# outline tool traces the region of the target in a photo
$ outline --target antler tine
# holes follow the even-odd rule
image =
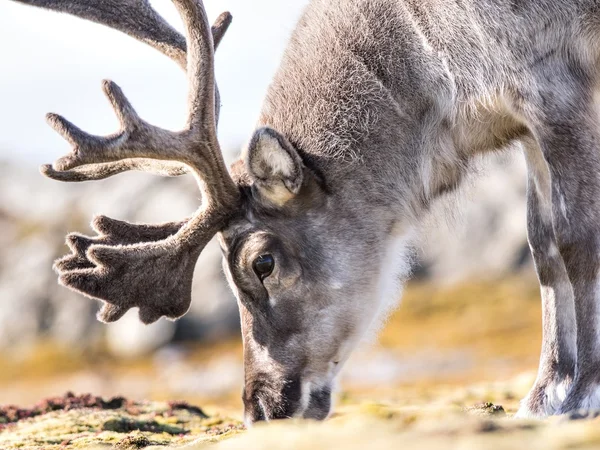
[[[207,203],[232,196],[237,197],[239,191],[228,173],[217,137],[218,105],[217,106],[218,93],[216,87],[214,64],[214,34],[220,39],[231,22],[231,15],[221,14],[214,27],[210,28],[205,9],[202,0],[173,0],[185,26],[188,49],[188,114],[187,127],[191,140],[200,150],[182,155],[187,164],[194,168],[203,193],[208,196]],[[211,184],[204,182],[204,174],[209,176]],[[216,30],[223,30],[223,33],[213,33]]]
[[[232,15],[228,12],[222,12],[217,18],[211,27],[211,31],[214,43],[214,51],[216,52],[220,44],[228,29],[232,22]]]
[[[215,98],[214,47],[212,35],[208,30],[209,25],[203,5],[199,2],[184,0],[173,0],[177,7],[185,26],[189,49],[187,70],[189,87],[188,96],[188,128],[200,133],[205,132],[211,140],[210,145],[215,143],[213,130],[216,131],[215,104]]]
[[[67,236],[66,243],[73,253],[55,261],[54,268],[59,274],[70,271],[82,269],[92,269],[96,266],[86,258],[86,252],[93,245],[106,245],[110,246],[129,245],[144,242],[155,242],[164,240],[176,234],[188,221],[171,222],[158,225],[134,224],[109,218],[105,216],[97,216],[92,222],[92,227],[99,235],[95,237],[90,237],[77,233],[72,233]]]
[[[166,177],[176,177],[189,173],[187,167],[180,164],[168,161],[157,161],[139,158],[137,159],[127,159],[111,163],[105,163],[95,164],[91,166],[84,166],[67,171],[58,171],[48,164],[40,166],[40,172],[45,176],[58,181],[67,182],[77,182],[102,180],[127,171],[136,171],[149,172]]]

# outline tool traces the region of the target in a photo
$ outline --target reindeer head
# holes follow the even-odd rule
[[[378,241],[367,233],[363,226],[369,220],[348,213],[341,201],[328,187],[320,175],[286,138],[271,128],[261,128],[255,134],[234,171],[242,192],[242,206],[238,215],[218,234],[224,256],[224,270],[238,300],[240,310],[245,356],[245,387],[243,396],[248,421],[297,416],[316,419],[326,418],[330,410],[332,383],[352,349],[378,311],[377,299],[372,294],[377,291],[379,265],[368,263],[370,255],[377,250]]]
[[[156,225],[131,224],[101,216],[91,222],[97,237],[70,234],[66,239],[72,253],[54,263],[62,285],[105,303],[97,317],[104,322],[118,321],[130,308],[138,307],[141,321],[151,323],[163,316],[174,320],[186,313],[190,305],[192,278],[197,258],[209,240],[217,234],[224,254],[224,270],[239,303],[245,356],[245,387],[243,396],[248,422],[296,416],[323,419],[329,414],[332,382],[354,346],[378,313],[381,290],[380,261],[388,243],[365,208],[359,213],[330,188],[308,156],[276,130],[266,126],[255,132],[241,160],[228,172],[217,141],[218,95],[214,78],[214,53],[231,20],[229,13],[222,14],[211,29],[201,0],[173,0],[186,27],[187,41],[163,21],[145,0],[98,2],[91,0],[29,0],[23,2],[67,12],[111,26],[157,48],[187,70],[189,110],[187,123],[182,131],[172,132],[142,121],[117,85],[107,81],[102,85],[121,123],[121,129],[111,136],[101,137],[87,134],[60,116],[48,115],[49,123],[73,145],[73,152],[41,170],[47,177],[62,181],[99,180],[127,170],[141,170],[167,176],[194,173],[203,196],[203,204],[193,216],[181,222]]]

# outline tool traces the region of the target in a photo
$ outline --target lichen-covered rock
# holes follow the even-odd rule
[[[148,447],[152,445],[160,445],[158,442],[149,440],[148,438],[142,435],[131,435],[133,436],[128,436],[117,443],[114,447],[116,449],[121,449],[125,450],[134,449],[140,449]]]
[[[102,448],[112,447],[124,449],[144,448],[152,445],[169,446],[177,446],[194,442],[213,442],[238,434],[244,427],[240,422],[229,418],[216,416],[208,417],[200,408],[180,402],[165,403],[153,402],[133,402],[120,397],[107,400],[87,394],[79,396],[69,393],[64,396],[46,399],[30,409],[7,406],[0,408],[0,446],[1,450],[24,449],[37,449],[42,450],[88,448],[95,446]]]

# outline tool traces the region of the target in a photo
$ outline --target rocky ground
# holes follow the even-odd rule
[[[389,393],[386,401],[374,402],[350,396],[344,398],[332,418],[323,423],[292,421],[256,426],[247,432],[240,421],[216,414],[209,417],[199,408],[183,403],[133,402],[120,398],[104,402],[91,396],[68,396],[46,400],[32,410],[18,410],[6,408],[0,411],[0,449],[40,449],[113,448],[117,449],[162,448],[181,448],[264,449],[275,448],[298,449],[332,448],[349,449],[384,449],[391,448],[432,449],[445,448],[470,449],[491,448],[496,449],[521,448],[526,444],[529,449],[570,449],[596,448],[600,443],[600,419],[583,415],[556,417],[546,421],[517,420],[510,417],[517,406],[515,397],[523,381],[518,378],[506,382],[464,387],[447,387],[399,389]],[[496,402],[473,403],[474,398],[494,398]]]
[[[245,427],[238,421],[218,416],[209,417],[199,408],[183,402],[158,403],[154,402],[133,402],[120,397],[106,401],[88,394],[77,396],[68,392],[65,396],[47,399],[29,409],[6,406],[0,409],[0,449],[68,449],[98,447],[112,447],[120,449],[141,448],[152,446],[179,446],[191,443],[212,442],[237,434]]]
[[[239,394],[242,380],[241,351],[238,338],[216,346],[170,347],[151,357],[133,361],[118,359],[100,350],[78,353],[56,347],[41,347],[33,359],[0,361],[0,402],[25,406],[0,408],[0,449],[143,448],[185,447],[190,448],[259,449],[275,448],[298,449],[330,448],[353,449],[405,448],[418,449],[452,448],[469,450],[514,448],[551,449],[594,448],[600,444],[600,418],[556,417],[546,421],[521,421],[511,418],[533,381],[539,355],[541,320],[538,287],[530,273],[493,281],[446,286],[415,282],[407,290],[402,307],[391,316],[378,341],[365,346],[349,364],[337,391],[335,413],[325,423],[283,422],[257,426],[247,432],[242,425]],[[49,396],[69,391],[95,393],[91,395]]]

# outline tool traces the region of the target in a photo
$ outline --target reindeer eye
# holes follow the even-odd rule
[[[260,256],[256,258],[253,264],[253,268],[255,272],[262,281],[269,276],[273,271],[275,265],[275,261],[272,255],[268,254]]]

